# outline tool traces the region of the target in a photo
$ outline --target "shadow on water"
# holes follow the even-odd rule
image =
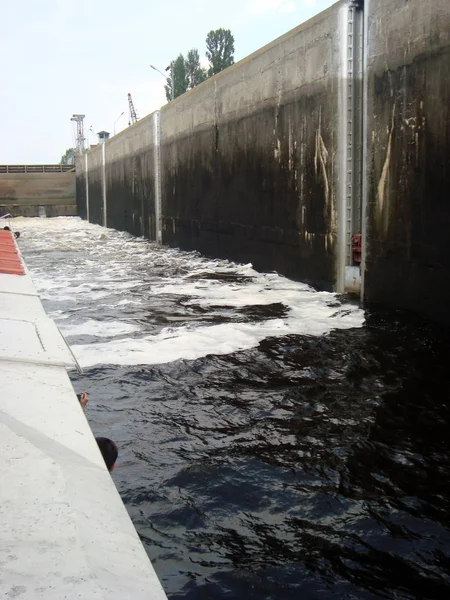
[[[335,331],[323,337],[293,336],[266,339],[252,350],[154,366],[93,368],[87,371],[91,403],[87,413],[95,433],[113,436],[121,448],[120,466],[114,474],[116,484],[160,578],[171,600],[236,598],[285,600],[328,598],[436,599],[450,597],[450,539],[449,332],[405,314],[370,310],[364,328]],[[75,389],[81,389],[87,380],[74,378]],[[277,314],[283,307],[265,306],[264,310]]]

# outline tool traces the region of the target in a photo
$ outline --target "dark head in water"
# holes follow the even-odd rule
[[[20,237],[20,232],[16,231],[15,233],[14,231],[14,235],[16,238]],[[2,230],[11,231],[10,227],[9,226],[5,226]]]
[[[96,440],[104,460],[107,467],[110,472],[114,469],[115,465],[118,455],[118,450],[116,445],[113,441],[108,438],[101,437],[97,437]]]

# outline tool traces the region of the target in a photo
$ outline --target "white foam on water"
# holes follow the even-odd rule
[[[113,321],[97,321],[90,319],[78,324],[65,324],[62,328],[65,336],[72,336],[87,335],[97,337],[108,337],[120,336],[138,331],[141,327],[128,323]]]
[[[333,330],[360,327],[364,324],[364,313],[357,305],[341,302],[336,294],[317,291],[305,284],[292,281],[275,273],[259,274],[249,264],[241,265],[222,260],[212,260],[195,253],[159,246],[123,233],[86,223],[77,218],[17,219],[12,228],[22,232],[20,240],[35,283],[43,299],[52,303],[52,314],[66,336],[89,335],[99,340],[88,344],[75,344],[72,348],[80,364],[85,367],[101,364],[130,365],[165,363],[181,359],[193,360],[209,354],[226,354],[255,347],[267,337],[294,334],[320,336]],[[206,314],[216,315],[219,306],[221,315],[231,314],[239,316],[238,311],[246,307],[264,306],[282,303],[286,313],[285,318],[263,318],[258,322],[254,317],[251,323],[236,321],[207,325],[201,320],[181,312],[191,307],[201,307]],[[130,318],[130,311],[160,300],[162,307],[169,296],[175,298],[180,306],[176,316],[177,326],[161,329],[152,334],[148,327]]]
[[[360,327],[362,323],[358,317],[351,318],[345,317],[339,321],[330,323],[325,317],[302,325],[297,319],[271,319],[258,324],[240,323],[231,323],[192,328],[180,327],[174,330],[165,330],[154,336],[145,336],[138,339],[130,339],[84,345],[76,345],[72,348],[80,364],[85,367],[101,364],[140,365],[141,364],[162,364],[181,359],[192,360],[200,358],[209,354],[222,355],[255,347],[267,337],[279,337],[292,334],[313,335],[324,335],[334,329],[345,329],[351,327]]]

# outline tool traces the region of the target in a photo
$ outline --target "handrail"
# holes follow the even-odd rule
[[[68,172],[74,170],[75,166],[70,164],[45,164],[41,165],[0,165],[0,174],[9,174],[32,173],[63,173]]]

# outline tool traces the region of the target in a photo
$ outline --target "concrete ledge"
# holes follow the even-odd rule
[[[55,325],[46,317],[29,274],[22,276],[0,274],[0,304],[2,325],[10,334],[1,337],[0,374],[0,445],[3,465],[0,492],[0,518],[2,526],[0,596],[52,600],[67,598],[135,600],[144,599],[164,600],[166,596],[148,558],[102,458],[88,423],[78,401],[65,368],[59,365],[61,355],[51,350],[52,343],[63,347],[64,341]],[[36,349],[33,339],[33,327],[43,321],[52,323],[49,335],[53,342]],[[70,352],[63,357],[70,365]],[[27,362],[21,362],[20,355],[26,356]],[[21,334],[17,331],[18,324],[22,327]]]

